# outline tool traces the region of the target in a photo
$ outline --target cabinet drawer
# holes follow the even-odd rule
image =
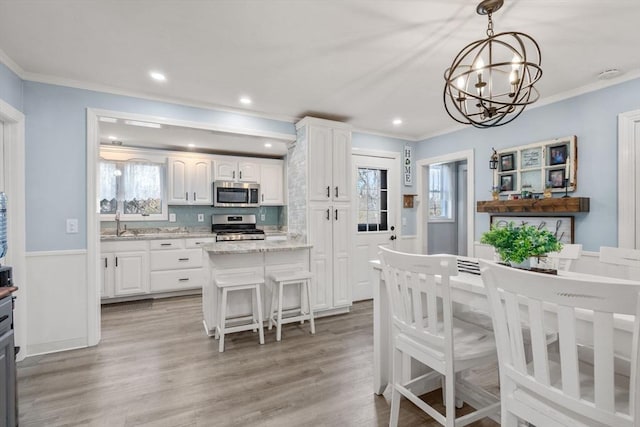
[[[203,269],[191,269],[189,270],[180,270],[157,272],[151,272],[150,277],[150,282],[151,292],[164,292],[181,290],[202,288],[204,284],[205,276]]]
[[[185,247],[188,249],[194,248],[198,248],[205,244],[211,243],[215,243],[215,238],[213,237],[205,237],[201,238],[195,238],[185,239]]]
[[[11,329],[12,317],[12,297],[4,297],[0,302],[0,336],[6,332]]]
[[[203,261],[202,249],[187,249],[185,250],[172,250],[151,252],[150,261],[150,267],[151,271],[173,270],[178,269],[198,268],[202,267]]]
[[[177,249],[184,249],[184,239],[164,239],[162,240],[151,240],[149,243],[151,251],[152,250]]]

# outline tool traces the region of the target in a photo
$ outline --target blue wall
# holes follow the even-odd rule
[[[23,82],[16,74],[3,64],[0,61],[0,98],[18,110],[23,112]]]
[[[26,118],[26,251],[70,250],[86,248],[86,108],[93,108],[160,116],[169,118],[209,123],[235,128],[246,128],[295,135],[294,123],[284,122],[226,112],[210,110],[67,87],[24,81],[24,111]],[[66,234],[66,218],[77,218],[79,222],[79,234]]]
[[[499,150],[514,146],[538,142],[576,134],[578,143],[577,190],[572,196],[590,197],[590,213],[576,214],[575,243],[582,243],[585,250],[596,251],[602,246],[617,246],[617,117],[619,113],[640,109],[640,78],[548,105],[529,109],[513,122],[502,127],[490,129],[469,128],[422,141],[417,146],[417,159],[424,159],[448,153],[471,149],[475,149],[475,200],[489,200],[492,177],[488,165],[492,146]],[[477,213],[475,217],[476,239],[488,229],[489,214]]]

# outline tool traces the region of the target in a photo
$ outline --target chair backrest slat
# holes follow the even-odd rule
[[[576,399],[580,399],[580,388],[578,362],[578,355],[576,341],[576,335],[575,312],[572,307],[564,306],[558,306],[558,328],[561,366],[562,388],[565,394]]]
[[[596,312],[593,319],[594,323],[593,329],[594,339],[593,343],[594,357],[594,376],[595,406],[611,412],[615,409],[614,388],[614,328],[613,313]]]
[[[546,386],[550,385],[549,363],[546,342],[546,333],[544,328],[542,304],[537,300],[529,300],[529,325],[531,333],[531,343],[534,368],[534,378],[540,383]]]
[[[493,262],[480,260],[482,277],[488,294],[498,349],[501,383],[509,391],[521,388],[551,401],[558,407],[603,425],[628,426],[640,426],[640,385],[637,377],[640,373],[640,281],[623,281],[605,277],[578,275],[548,275],[516,269]],[[533,361],[533,373],[522,368],[521,342],[522,336],[512,324],[518,320],[527,321],[530,332]],[[545,331],[555,326],[559,339],[559,361],[551,355],[545,339]],[[633,336],[631,342],[620,340],[619,320],[616,315],[635,316],[626,318],[633,322]],[[616,377],[615,365],[623,362],[630,357],[628,386]],[[593,355],[592,365],[581,362],[578,358],[580,346],[592,347]],[[621,402],[619,387],[627,388],[629,401]],[[593,391],[587,380],[587,376],[593,378]],[[629,410],[619,408],[623,404],[628,404]]]
[[[557,252],[547,253],[548,257],[558,259],[558,270],[569,271],[571,268],[572,264],[574,260],[578,260],[582,254],[582,244],[564,244],[561,251]]]
[[[640,280],[640,249],[635,249],[611,247],[600,247],[599,257],[599,261],[605,265],[606,270],[605,274],[618,278],[634,280]]]
[[[526,362],[522,326],[522,322],[520,316],[520,304],[517,295],[511,294],[505,295],[506,315],[510,338],[512,362],[515,369],[525,375],[526,375]]]

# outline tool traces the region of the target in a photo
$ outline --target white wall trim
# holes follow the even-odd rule
[[[86,161],[87,205],[86,209],[87,215],[86,219],[87,229],[87,255],[86,259],[87,277],[87,344],[91,346],[99,343],[101,336],[101,314],[100,269],[98,268],[100,255],[99,241],[100,225],[100,215],[98,207],[98,196],[97,191],[99,155],[98,110],[87,108],[87,134]]]
[[[637,184],[638,172],[636,169],[636,164],[637,152],[636,147],[640,142],[636,140],[636,134],[635,130],[636,126],[640,126],[640,110],[633,111],[619,114],[618,119],[618,247],[627,248],[636,248],[640,247],[640,242],[635,241],[638,234],[636,220],[637,216],[636,207],[637,203],[636,198],[638,191]]]
[[[416,163],[418,168],[417,190],[418,198],[421,202],[418,207],[417,214],[417,242],[418,252],[422,252],[426,242],[426,233],[427,229],[424,225],[428,216],[426,210],[428,207],[428,201],[422,184],[428,179],[428,166],[434,164],[447,163],[466,160],[467,166],[467,254],[474,254],[475,218],[475,188],[474,183],[475,177],[474,150],[464,150],[457,152],[420,160]]]
[[[9,248],[5,259],[7,264],[13,267],[13,278],[15,285],[21,288],[16,292],[15,329],[15,344],[26,349],[28,329],[27,325],[28,307],[26,290],[29,285],[26,264],[26,227],[25,214],[26,210],[25,187],[25,118],[24,114],[0,99],[0,121],[3,122],[4,158],[5,182],[5,191],[8,200],[7,207],[8,244]],[[26,351],[18,353],[18,360],[24,359]]]
[[[383,150],[376,150],[361,148],[352,148],[352,155],[356,155],[363,156],[384,158],[395,159],[399,159],[401,154],[400,152],[387,151]]]
[[[24,76],[25,72],[20,66],[7,55],[4,51],[0,49],[0,62],[1,62],[5,65],[12,71],[20,78],[24,80],[23,76]]]
[[[79,255],[83,255],[87,254],[87,250],[83,249],[76,249],[74,250],[65,250],[43,251],[34,251],[26,252],[26,257],[37,257],[56,256]]]

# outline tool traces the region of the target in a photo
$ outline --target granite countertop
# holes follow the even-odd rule
[[[286,239],[288,240],[268,241],[270,240],[254,241],[245,241],[233,242],[225,241],[205,244],[200,247],[211,254],[232,254],[253,253],[298,250],[301,249],[307,249],[312,247],[312,245],[295,239]]]
[[[192,238],[215,237],[216,233],[212,233],[210,228],[204,227],[191,228],[189,227],[166,227],[162,228],[147,228],[129,229],[119,236],[116,236],[115,229],[106,229],[101,231],[100,241],[127,241],[150,240],[169,239]],[[267,237],[272,236],[287,236],[287,231],[266,228],[264,230]]]

